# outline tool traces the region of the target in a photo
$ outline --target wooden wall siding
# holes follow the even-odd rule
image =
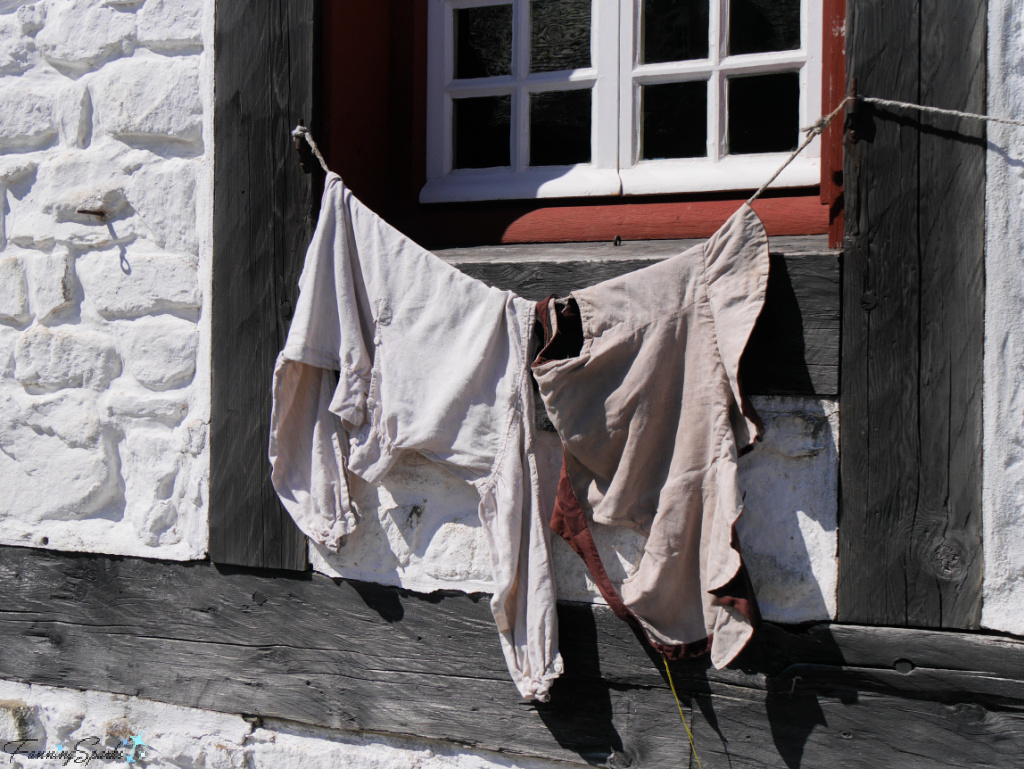
[[[853,125],[846,157],[846,247],[843,272],[841,523],[839,530],[839,617],[848,622],[955,628],[977,628],[980,616],[982,575],[981,526],[981,408],[985,152],[983,128],[973,123],[901,111],[861,109]],[[909,0],[903,3],[849,0],[847,43],[849,72],[861,94],[982,112],[985,106],[985,0]]]
[[[765,305],[742,363],[743,382],[750,394],[813,394],[834,397],[839,389],[840,268],[838,254],[825,248],[824,237],[773,240],[770,273]],[[698,241],[660,241],[623,244],[619,249],[609,244],[579,244],[561,248],[539,246],[444,250],[439,252],[447,261],[488,284],[515,291],[526,298],[541,299],[553,293],[563,296],[569,292],[646,266],[683,250]]]
[[[0,547],[0,678],[113,692],[205,709],[287,719],[326,727],[432,737],[488,749],[600,766],[662,769],[689,765],[687,741],[659,660],[650,659],[626,625],[604,608],[578,604],[560,605],[561,643],[568,673],[554,686],[552,702],[540,707],[521,701],[507,675],[486,596],[419,595],[391,588],[312,575],[59,553]],[[673,664],[673,674],[705,768],[842,767],[849,769],[1017,766],[1024,751],[1024,642],[962,633],[823,625],[788,629],[767,624],[734,670],[713,671],[705,661]]]
[[[311,183],[300,171],[289,134],[299,118],[311,120],[312,98],[314,0],[218,0],[216,7],[215,60],[216,97],[215,112],[214,251],[212,317],[213,354],[211,444],[210,556],[215,562],[302,570],[306,565],[306,542],[281,506],[269,481],[267,451],[273,363],[284,342],[305,249],[311,232]]]

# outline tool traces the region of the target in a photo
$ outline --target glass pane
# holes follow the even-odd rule
[[[799,132],[799,74],[795,72],[728,78],[728,154],[739,154],[790,151],[797,147]]]
[[[531,47],[530,70],[534,72],[566,70],[591,67],[591,0],[532,0],[530,5],[531,21]]]
[[[642,122],[641,147],[640,159],[707,157],[707,81],[700,81],[647,85],[641,86]]]
[[[587,89],[538,93],[530,94],[530,166],[565,165],[591,162],[591,91]]]
[[[454,72],[455,78],[477,78],[511,74],[512,28],[512,5],[500,5],[486,7],[458,9],[454,11],[455,59]]]
[[[730,0],[729,43],[729,54],[741,54],[799,49],[800,45],[800,0]]]
[[[478,168],[510,166],[511,95],[453,99],[453,168]]]
[[[643,0],[641,46],[640,63],[650,63],[699,59],[707,58],[709,50],[709,0]]]

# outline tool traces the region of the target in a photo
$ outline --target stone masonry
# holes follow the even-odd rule
[[[43,0],[33,3],[0,0],[0,473],[0,543],[178,559],[203,557],[207,540],[207,435],[209,402],[208,278],[211,236],[212,0]]]
[[[118,695],[12,682],[0,680],[0,750],[6,746],[7,754],[0,753],[0,763],[12,769],[56,769],[63,766],[124,767],[130,755],[134,766],[156,769],[400,769],[565,769],[576,765],[476,750],[463,746],[431,740],[337,731],[308,727],[291,722],[200,710]],[[71,754],[70,759],[29,757],[31,751]],[[99,758],[85,762],[94,752],[108,755],[119,750],[123,758]]]

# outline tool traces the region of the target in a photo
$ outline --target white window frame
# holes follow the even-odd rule
[[[422,203],[722,191],[758,188],[790,153],[725,155],[727,116],[727,76],[797,70],[800,80],[799,125],[809,125],[820,116],[822,64],[822,0],[801,0],[801,46],[799,50],[728,56],[724,33],[730,0],[711,0],[709,22],[709,55],[707,59],[653,64],[639,64],[641,0],[592,0],[591,46],[593,67],[566,71],[530,73],[530,0],[430,0],[428,15],[427,152],[427,182],[419,194]],[[640,88],[643,84],[705,79],[708,83],[708,156],[703,158],[639,160]],[[586,87],[592,87],[591,163],[566,166],[529,167],[529,99],[531,93]],[[453,98],[497,95],[511,95],[510,168],[453,169],[452,133]],[[454,79],[454,10],[464,8],[511,4],[513,11],[512,75],[471,79]],[[773,187],[813,186],[820,183],[820,139],[816,139],[773,183]]]

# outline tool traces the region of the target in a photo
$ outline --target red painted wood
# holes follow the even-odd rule
[[[618,236],[625,240],[697,238],[710,236],[737,208],[745,198],[723,200],[672,202],[647,202],[606,199],[601,202],[582,205],[545,205],[513,207],[477,206],[470,210],[462,206],[439,207],[401,225],[421,242],[432,247],[500,243],[596,241],[611,240]],[[828,208],[821,205],[817,196],[761,198],[753,206],[772,236],[826,233],[828,226]]]
[[[846,94],[845,29],[845,0],[824,0],[823,13],[823,57],[822,108],[823,114],[829,114],[840,102]],[[822,204],[829,207],[829,227],[830,245],[835,248],[841,246],[844,224],[843,183],[843,116],[839,115],[825,130],[822,135],[821,176],[820,196]]]
[[[338,172],[359,198],[376,210],[383,212],[388,199],[389,129],[393,121],[389,111],[389,94],[391,18],[389,2],[343,2],[339,0],[326,0],[322,3],[321,32],[322,49],[320,117],[312,128],[331,169]]]

